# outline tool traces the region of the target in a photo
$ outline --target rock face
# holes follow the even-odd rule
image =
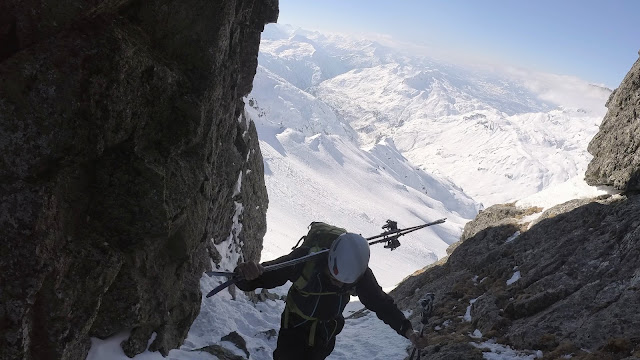
[[[428,358],[457,359],[482,359],[482,345],[471,346],[490,339],[517,349],[542,351],[545,359],[640,359],[640,201],[639,188],[640,160],[638,152],[640,120],[635,115],[640,112],[640,61],[636,63],[608,102],[609,111],[598,134],[589,145],[589,151],[595,156],[587,173],[587,180],[593,185],[612,185],[627,192],[620,195],[584,200],[574,200],[549,209],[531,224],[527,218],[541,209],[520,209],[511,204],[495,205],[483,211],[465,227],[461,241],[453,246],[448,259],[406,279],[391,293],[403,308],[416,309],[418,299],[428,292],[436,293],[436,308],[430,322],[428,334],[433,344],[427,348]],[[414,311],[414,326],[419,326],[419,311]]]
[[[150,349],[165,353],[181,344],[200,307],[199,277],[215,256],[211,242],[240,241],[247,259],[258,259],[266,224],[267,197],[255,126],[244,119],[242,97],[249,92],[256,69],[260,34],[265,23],[277,20],[277,0],[93,1],[44,2],[8,0],[0,6],[0,359],[83,359],[87,354],[90,336],[105,337],[124,330],[133,330],[123,347],[129,356],[144,351],[153,332],[157,335]]]
[[[640,295],[640,195],[625,197],[616,196],[587,202],[577,201],[558,206],[573,210],[560,213],[553,209],[542,215],[542,219],[529,229],[514,237],[523,227],[516,218],[510,218],[511,222],[489,226],[462,242],[443,265],[430,268],[423,273],[406,280],[392,293],[402,307],[415,309],[417,301],[425,292],[435,292],[437,305],[429,334],[433,344],[428,351],[434,354],[451,352],[450,346],[460,346],[474,340],[468,336],[477,328],[486,339],[493,339],[517,349],[536,349],[552,355],[550,359],[572,354],[574,359],[621,359],[633,354],[640,355]],[[479,350],[470,346],[465,349],[457,348],[453,353],[465,358],[475,358]],[[504,212],[503,205],[489,208],[482,212]],[[432,330],[437,324],[443,329],[437,331]],[[464,321],[469,308],[470,317]]]
[[[624,191],[640,191],[640,61],[638,59],[624,79],[619,88],[614,91],[606,104],[608,111],[600,127],[599,131],[589,144],[588,150],[594,157],[588,167],[585,178],[589,185],[609,185]]]

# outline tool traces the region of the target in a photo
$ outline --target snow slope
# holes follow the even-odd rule
[[[312,221],[323,221],[343,227],[368,237],[380,232],[387,219],[395,220],[403,228],[443,218],[449,219],[445,224],[408,235],[402,241],[405,245],[392,253],[380,246],[372,248],[372,268],[383,287],[393,286],[406,275],[446,255],[446,247],[457,240],[465,223],[477,214],[478,206],[457,187],[447,180],[432,176],[412,166],[396,148],[392,140],[386,137],[367,149],[360,148],[356,140],[357,135],[354,130],[322,102],[260,66],[254,81],[254,89],[247,101],[249,111],[255,120],[265,165],[265,179],[270,200],[267,216],[268,229],[262,254],[264,261],[287,253]]]
[[[467,67],[441,63],[429,58],[382,45],[376,42],[332,34],[324,34],[273,24],[265,31],[259,57],[262,66],[327,104],[357,132],[361,146],[372,146],[385,137],[392,138],[398,149],[407,159],[427,172],[451,178],[473,198],[485,205],[514,201],[521,197],[533,194],[551,185],[559,184],[583,173],[591,157],[586,150],[588,142],[595,134],[605,112],[604,104],[612,90],[587,83],[574,77],[530,72],[515,68]]]

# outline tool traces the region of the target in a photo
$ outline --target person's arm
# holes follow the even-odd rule
[[[407,337],[408,330],[412,330],[412,326],[410,322],[398,308],[395,303],[392,297],[384,292],[378,283],[370,268],[368,268],[362,277],[358,282],[356,286],[356,291],[359,298],[363,305],[368,309],[376,313],[377,317],[387,324],[402,336]]]
[[[392,297],[384,292],[378,283],[370,268],[368,268],[356,286],[356,292],[362,303],[366,308],[376,313],[377,317],[392,328],[400,335],[410,340],[415,347],[420,348],[424,348],[427,344],[427,338],[422,336],[418,332],[414,331],[410,322],[398,308]]]
[[[305,263],[301,263],[287,267],[271,271],[264,272],[263,267],[284,262],[307,255],[309,249],[305,248],[297,248],[290,253],[274,260],[260,264],[253,262],[248,262],[239,264],[234,271],[244,276],[247,280],[238,281],[235,286],[244,291],[251,291],[257,288],[266,288],[268,289],[283,285],[288,281],[292,281],[297,279]]]

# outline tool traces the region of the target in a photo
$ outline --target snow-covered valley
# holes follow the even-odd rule
[[[263,68],[332,108],[337,117],[354,130],[362,147],[372,146],[387,137],[393,139],[398,149],[410,162],[428,173],[448,177],[471,197],[487,206],[497,203],[510,202],[535,193],[551,185],[558,184],[583,173],[590,158],[585,146],[595,134],[606,110],[604,104],[611,90],[572,77],[477,65],[465,67],[410,54],[372,41],[360,40],[279,26],[265,30],[259,60]]]

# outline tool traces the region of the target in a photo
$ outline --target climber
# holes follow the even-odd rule
[[[304,246],[296,248],[289,254],[261,265],[255,262],[245,262],[238,265],[234,272],[244,279],[236,284],[242,291],[251,291],[257,288],[272,288],[283,285],[289,280],[293,283],[287,296],[285,309],[281,317],[281,325],[276,348],[273,354],[274,360],[299,359],[324,359],[333,351],[336,336],[342,329],[345,321],[342,313],[352,294],[357,295],[364,306],[375,313],[383,321],[401,335],[409,339],[415,348],[424,348],[427,344],[427,339],[414,330],[410,322],[398,308],[391,297],[382,290],[368,265],[370,254],[368,241],[358,234],[343,233],[332,241],[328,253],[320,256],[311,261],[272,271],[264,272],[264,267],[304,256],[318,249]]]

